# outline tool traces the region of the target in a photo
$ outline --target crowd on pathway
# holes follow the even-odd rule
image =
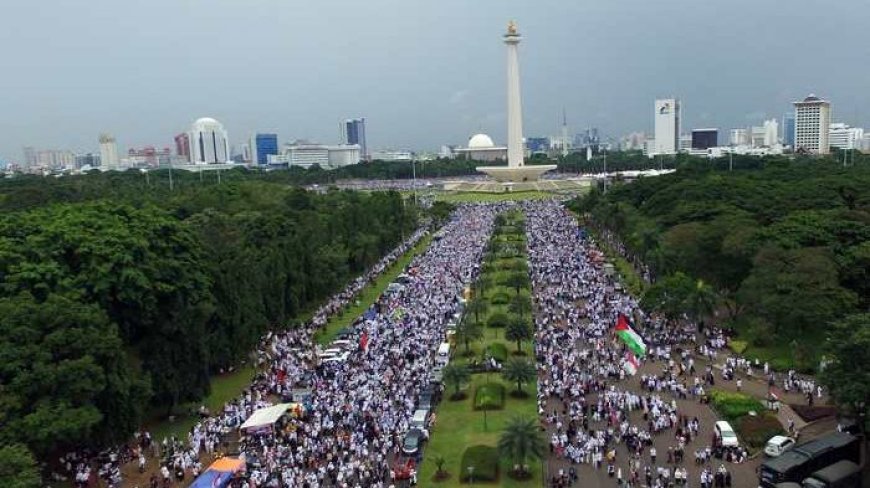
[[[160,465],[160,476],[151,479],[151,485],[166,486],[175,481],[183,481],[188,472],[196,474],[203,468],[199,461],[201,451],[214,455],[219,446],[219,439],[237,427],[255,410],[270,403],[261,395],[264,384],[270,383],[266,377],[259,377],[251,389],[242,396],[227,404],[219,417],[210,418],[196,425],[188,437],[187,442],[177,439],[166,439],[154,443],[148,431],[136,432],[131,442],[97,452],[87,449],[69,452],[59,458],[52,476],[53,481],[72,480],[76,487],[81,488],[96,485],[99,479],[109,488],[122,486],[122,467],[127,463],[136,462],[140,471],[144,471],[149,465],[149,459],[157,459]],[[316,310],[309,322],[302,327],[283,334],[282,343],[308,347],[313,343],[313,333],[327,324],[330,317],[340,313],[352,304],[364,287],[373,282],[388,268],[413,247],[430,231],[423,227],[416,231],[364,273],[355,279]],[[276,336],[269,332],[261,341],[257,353],[261,364],[277,353]],[[299,367],[295,365],[287,368],[292,370]]]
[[[686,345],[694,343],[696,336],[693,328],[668,327],[659,317],[644,315],[633,298],[615,288],[604,271],[602,255],[566,209],[554,202],[537,202],[525,205],[526,223],[536,316],[536,354],[539,367],[538,408],[549,433],[551,452],[567,466],[550,473],[550,486],[573,486],[582,475],[580,467],[586,464],[621,486],[641,487],[690,486],[689,465],[684,458],[690,445],[695,446],[695,463],[702,465],[697,481],[703,486],[715,482],[720,486],[731,486],[731,475],[725,465],[713,469],[712,461],[726,457],[713,433],[712,425],[702,425],[698,417],[682,414],[677,401],[704,394],[700,380],[693,384],[688,378],[694,371],[694,361]],[[643,325],[642,331],[647,347],[646,361],[660,366],[660,373],[629,376],[626,366],[626,346],[611,332],[620,314]],[[667,452],[656,452],[654,438],[670,438]],[[715,336],[706,347],[721,347]]]

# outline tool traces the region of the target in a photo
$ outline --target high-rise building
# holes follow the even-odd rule
[[[795,151],[802,151],[814,154],[829,154],[829,128],[831,121],[831,106],[829,102],[811,94],[802,101],[794,102],[796,127],[795,128]]]
[[[660,99],[655,101],[655,112],[654,116],[655,124],[655,142],[653,155],[671,154],[676,154],[679,148],[680,126],[680,103],[678,99],[672,98],[670,99]]]
[[[832,123],[829,127],[829,145],[836,148],[852,150],[853,149],[861,149],[864,137],[864,128],[854,128],[844,123]]]
[[[213,164],[218,163],[222,164],[230,161],[230,153],[229,148],[228,135],[222,124],[215,119],[206,117],[198,119],[193,125],[189,136],[190,142],[190,151],[192,163],[197,164]]]
[[[696,129],[692,131],[692,141],[691,148],[697,150],[705,150],[709,148],[718,146],[718,129],[714,128],[709,128],[707,129]]]
[[[763,144],[764,147],[773,147],[779,144],[779,124],[776,119],[771,119],[769,120],[765,120],[763,124],[764,133]]]
[[[548,154],[550,147],[550,138],[546,137],[528,137],[525,141],[526,150],[531,154]]]
[[[23,152],[24,158],[23,160],[25,167],[32,167],[37,165],[38,161],[37,157],[37,153],[36,148],[29,146],[23,148]]]
[[[88,153],[84,154],[80,154],[75,156],[75,166],[77,169],[86,168],[97,168],[100,164],[100,156],[92,153]]]
[[[276,155],[279,153],[278,149],[278,138],[276,134],[260,133],[256,134],[251,142],[251,160],[257,164],[268,164],[269,159],[268,155]]]
[[[795,116],[794,112],[784,114],[783,118],[782,127],[783,135],[782,140],[783,144],[790,147],[794,147],[795,135]]]
[[[366,127],[365,118],[361,118],[357,119],[347,119],[341,124],[342,138],[343,145],[360,145],[361,156],[363,160],[368,160],[370,155],[367,148],[366,135]]]
[[[99,136],[100,148],[100,155],[101,167],[103,171],[114,170],[119,169],[119,160],[117,144],[115,138],[108,134],[104,133]]]
[[[75,156],[71,151],[61,150],[41,150],[36,153],[37,165],[44,168],[54,169],[73,168],[75,164]]]
[[[692,138],[691,134],[682,134],[679,138],[679,144],[678,148],[679,152],[689,152],[692,148]]]
[[[190,141],[190,135],[187,133],[183,133],[175,136],[174,140],[176,148],[176,154],[180,160],[187,162],[191,162]]]

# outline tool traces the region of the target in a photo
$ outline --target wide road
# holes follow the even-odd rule
[[[757,485],[756,469],[760,460],[732,463],[715,458],[703,464],[695,464],[695,451],[712,445],[714,423],[717,419],[712,409],[689,396],[679,400],[670,388],[684,384],[693,386],[693,378],[673,375],[677,370],[665,360],[653,361],[649,353],[634,377],[624,373],[625,346],[612,332],[620,312],[630,317],[643,316],[634,299],[613,289],[603,271],[600,254],[588,238],[584,237],[573,216],[560,205],[552,202],[525,203],[536,316],[536,347],[539,369],[539,407],[553,451],[544,466],[553,486],[617,487],[617,479],[607,474],[607,452],[615,451],[614,471],[621,471],[623,480],[629,481],[633,468],[638,472],[638,481],[631,486],[646,486],[646,468],[651,469],[654,485],[660,468],[668,468],[671,480],[676,467],[685,468],[690,486],[700,486],[701,472],[723,467],[731,474],[731,486],[750,487]],[[646,336],[648,348],[659,343],[662,352],[679,362],[678,347],[692,336],[691,331],[670,331],[660,322],[647,318]],[[668,463],[668,451],[678,447],[677,425],[698,420],[698,433],[685,440],[683,463]],[[644,440],[639,455],[632,454],[626,444],[637,439]],[[645,375],[659,378],[651,391],[640,384]],[[573,483],[566,476],[558,480],[559,472],[567,473],[573,466],[580,480]],[[601,468],[594,468],[594,459],[602,457]],[[655,447],[657,458],[651,459],[651,447]]]

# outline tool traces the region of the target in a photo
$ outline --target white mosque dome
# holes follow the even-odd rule
[[[215,119],[210,117],[204,117],[199,119],[194,123],[194,127],[205,128],[213,128],[218,127],[223,128],[222,124]]]
[[[482,134],[477,134],[471,137],[468,143],[468,149],[486,149],[493,148],[495,145],[492,139],[488,135],[480,133]]]

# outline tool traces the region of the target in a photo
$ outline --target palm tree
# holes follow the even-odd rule
[[[716,291],[709,285],[699,278],[696,282],[689,295],[688,300],[689,309],[699,328],[703,327],[703,318],[712,314],[718,301],[718,297]]]
[[[455,390],[454,397],[458,397],[459,395],[461,386],[469,380],[471,376],[470,371],[466,365],[461,365],[453,363],[455,364],[448,364],[443,371],[443,378],[446,383],[453,385]]]
[[[532,338],[532,331],[528,322],[522,318],[516,317],[515,319],[510,321],[505,331],[505,338],[511,341],[515,341],[517,345],[517,354],[522,354],[521,345],[522,341],[529,340]]]
[[[503,367],[502,376],[508,381],[517,383],[517,393],[523,393],[522,384],[534,381],[537,377],[537,371],[535,367],[530,361],[519,358],[510,358]]]
[[[463,320],[457,328],[456,331],[456,339],[465,343],[466,354],[470,352],[470,342],[480,340],[484,335],[483,329],[479,322],[468,320]]]
[[[509,311],[518,315],[519,315],[520,319],[523,319],[525,314],[531,312],[531,304],[529,300],[526,296],[520,295],[515,295],[511,300],[509,307]]]
[[[465,308],[466,313],[474,314],[475,322],[480,322],[480,314],[486,314],[489,308],[488,302],[480,298],[473,298],[467,302]]]
[[[498,441],[498,448],[500,456],[507,458],[514,464],[514,473],[518,475],[528,475],[527,461],[543,459],[546,452],[546,443],[538,426],[535,418],[529,418],[515,417],[508,422]]]

